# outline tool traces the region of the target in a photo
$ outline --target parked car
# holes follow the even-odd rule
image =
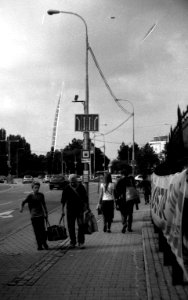
[[[50,179],[49,186],[50,190],[55,189],[53,188],[62,189],[68,184],[68,182],[64,176],[62,175],[53,175]]]
[[[28,183],[33,183],[34,179],[31,175],[25,175],[22,180],[22,182],[23,184]]]
[[[45,175],[45,177],[43,179],[43,183],[49,183],[50,181],[50,175]]]

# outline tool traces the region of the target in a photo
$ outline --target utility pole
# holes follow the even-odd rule
[[[68,14],[77,17],[83,22],[85,29],[85,101],[83,102],[84,104],[84,112],[86,119],[88,119],[89,111],[89,81],[88,62],[88,53],[89,49],[88,32],[87,24],[84,18],[80,15],[76,13],[70,11],[66,11],[54,10],[52,9],[47,12],[49,15],[60,14]],[[88,162],[84,162],[83,180],[86,188],[87,193],[89,196],[89,166]],[[89,130],[87,127],[86,129],[83,133],[83,150],[89,151]]]

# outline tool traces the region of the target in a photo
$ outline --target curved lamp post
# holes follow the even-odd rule
[[[49,10],[46,12],[50,15],[58,14],[62,13],[63,14],[67,14],[75,16],[79,18],[84,23],[85,29],[85,35],[86,51],[85,70],[86,75],[85,80],[85,94],[84,109],[84,113],[87,117],[89,113],[89,82],[88,63],[88,52],[89,48],[88,33],[87,24],[83,17],[76,13],[68,11],[54,10]],[[89,165],[88,163],[84,163],[84,174],[83,178],[85,179],[85,184],[88,195],[89,195]],[[89,131],[86,131],[83,133],[84,137],[83,149],[85,150],[89,150]]]
[[[134,177],[135,173],[135,123],[134,118],[135,116],[133,103],[130,101],[126,99],[115,99],[118,101],[125,101],[129,103],[132,107],[132,115],[131,113],[133,120],[133,131],[132,136],[133,140],[132,144],[133,142],[132,153],[132,172]]]

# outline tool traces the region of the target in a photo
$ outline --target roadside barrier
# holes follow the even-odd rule
[[[183,172],[167,176],[157,176],[156,174],[152,174],[151,179],[152,184],[151,207],[151,215],[154,225],[155,231],[159,233],[159,251],[163,251],[163,259],[164,265],[172,265],[172,282],[174,285],[183,283],[184,282],[188,283],[188,170],[181,171]]]

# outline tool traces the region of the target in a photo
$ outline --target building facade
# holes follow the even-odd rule
[[[153,149],[156,154],[161,155],[164,150],[165,150],[165,146],[168,140],[168,136],[161,136],[157,137],[153,137],[155,138],[153,140],[149,142],[149,144]]]

